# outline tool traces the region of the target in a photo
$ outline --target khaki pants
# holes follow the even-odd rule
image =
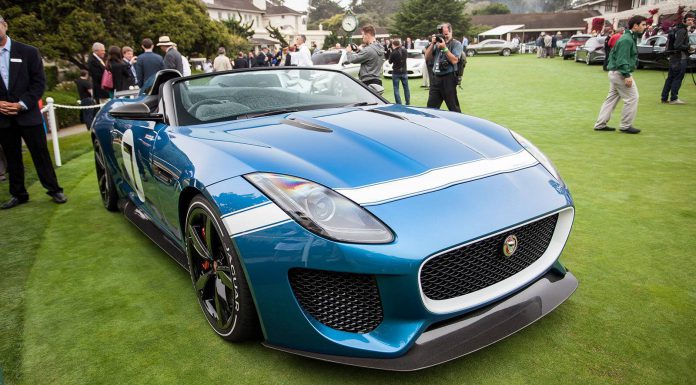
[[[637,113],[639,95],[636,82],[634,78],[632,87],[625,87],[624,78],[620,72],[616,71],[609,71],[608,75],[610,84],[609,93],[602,106],[594,128],[601,128],[606,127],[607,123],[610,119],[612,113],[621,98],[624,102],[622,113],[620,129],[626,129],[633,126],[632,125]]]

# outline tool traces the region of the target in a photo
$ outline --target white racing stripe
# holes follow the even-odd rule
[[[231,214],[222,219],[229,234],[234,237],[243,233],[247,233],[253,230],[259,230],[291,219],[286,213],[273,202],[268,204]]]
[[[492,159],[482,159],[432,170],[413,176],[379,183],[358,188],[338,189],[336,191],[361,205],[373,205],[441,189],[449,186],[497,174],[519,170],[536,165],[538,161],[527,151],[523,150],[514,154]]]
[[[514,154],[492,159],[482,159],[432,170],[413,176],[350,189],[337,189],[336,191],[363,206],[379,204],[444,188],[456,184],[502,173],[515,171],[536,165],[538,161],[530,154],[524,150]],[[228,214],[222,218],[228,232],[232,236],[239,236],[274,226],[286,222],[291,219],[284,211],[273,202],[256,206]]]

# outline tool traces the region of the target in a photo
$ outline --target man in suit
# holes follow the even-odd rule
[[[170,40],[168,36],[160,36],[157,46],[161,47],[162,51],[165,52],[164,63],[164,69],[176,69],[179,73],[183,74],[184,73],[182,56],[175,47],[175,43]]]
[[[109,97],[108,91],[104,90],[101,86],[103,76],[105,68],[105,46],[101,43],[95,42],[92,47],[92,53],[88,59],[88,69],[93,85],[93,97],[97,103],[101,103],[106,102]]]
[[[65,203],[67,199],[58,183],[51,161],[38,102],[42,96],[45,88],[45,77],[42,60],[38,50],[34,47],[11,40],[7,33],[8,23],[0,16],[0,74],[2,78],[0,85],[0,142],[5,152],[7,159],[10,183],[9,189],[12,198],[0,206],[0,209],[9,209],[28,201],[29,196],[24,184],[24,167],[22,157],[22,138],[30,153],[40,181],[55,203]]]
[[[144,82],[159,71],[164,69],[164,62],[161,56],[153,52],[154,43],[151,39],[147,38],[142,40],[141,46],[144,52],[138,56],[135,66],[138,85],[142,89]]]

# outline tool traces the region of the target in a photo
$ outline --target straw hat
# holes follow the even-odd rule
[[[158,42],[157,46],[168,46],[175,45],[175,43],[170,40],[169,36],[160,36]]]

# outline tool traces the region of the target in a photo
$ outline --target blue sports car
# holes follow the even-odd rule
[[[322,360],[389,370],[414,370],[435,365],[478,350],[521,329],[553,310],[574,292],[578,280],[558,261],[571,229],[575,210],[569,190],[548,158],[520,135],[491,122],[462,114],[391,104],[356,80],[338,71],[282,66],[181,77],[176,71],[160,71],[136,97],[111,100],[96,116],[92,130],[97,177],[103,205],[109,210],[120,210],[189,273],[203,314],[216,334],[229,341],[259,338],[269,347]]]

